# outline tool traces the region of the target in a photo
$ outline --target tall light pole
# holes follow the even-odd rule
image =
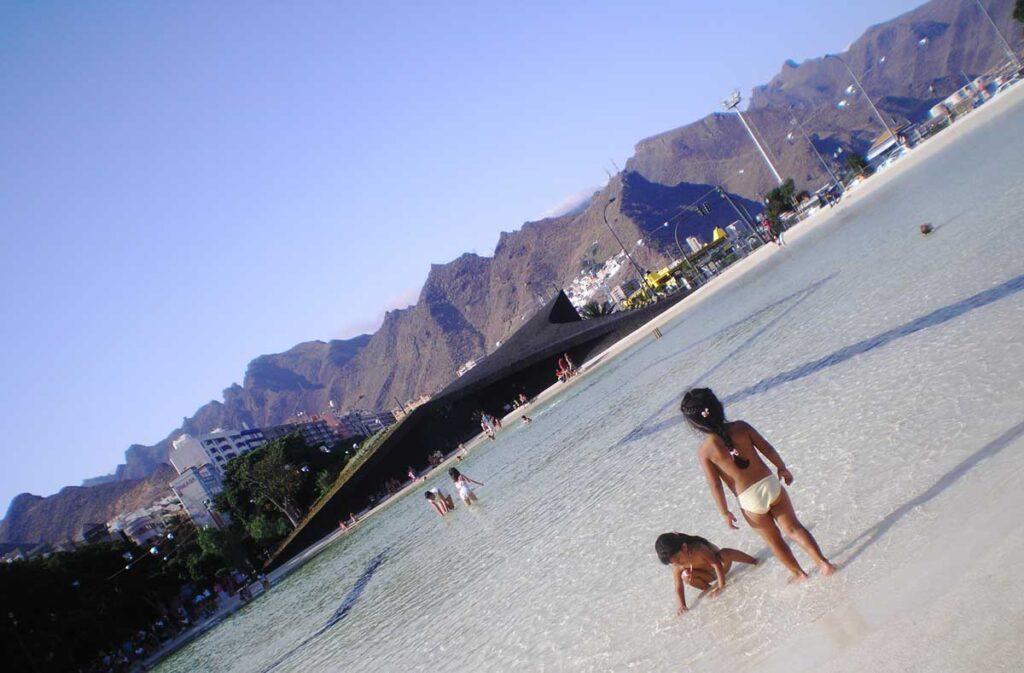
[[[849,73],[856,85],[863,95],[886,130],[892,138],[894,142],[898,142],[895,134],[872,100],[852,69],[845,60],[834,54],[826,54],[825,59],[832,58],[842,63]]]
[[[818,151],[809,137],[804,130],[802,126],[791,113],[791,122],[796,127],[807,142],[832,180],[840,190],[841,193],[845,193],[845,188]],[[792,139],[792,132],[787,137]]]
[[[980,0],[976,0],[976,3],[995,31],[1003,47],[1018,70],[1022,67],[1021,62],[1016,54],[1012,49],[1000,31],[989,13],[982,4]]]
[[[770,159],[767,153],[758,140],[750,126],[738,108],[741,98],[739,90],[733,92],[730,96],[723,101],[723,106],[726,111],[735,110],[745,128],[767,164],[777,181],[779,185],[783,185],[783,180]]]
[[[608,221],[607,216],[607,209],[616,199],[616,197],[610,197],[603,210],[603,219],[608,229],[620,246],[621,250],[632,265],[639,277],[640,282],[645,291],[648,289],[645,277],[643,273],[638,265],[627,250]]]

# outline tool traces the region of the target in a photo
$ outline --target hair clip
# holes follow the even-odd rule
[[[704,418],[708,418],[710,415],[710,411],[708,408],[704,408],[702,412],[701,411],[701,416]]]

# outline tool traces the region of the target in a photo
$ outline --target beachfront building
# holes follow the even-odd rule
[[[210,433],[195,437],[185,434],[172,442],[172,449],[169,455],[171,463],[179,474],[183,474],[189,468],[209,464],[222,473],[225,465],[232,459],[249,452],[266,443],[267,439],[261,429],[246,429],[240,430],[231,430],[217,429]]]
[[[1000,81],[988,75],[982,75],[969,82],[929,110],[929,119],[947,119],[952,120],[965,114],[991,97]]]
[[[337,431],[327,421],[314,416],[312,421],[303,423],[290,423],[260,428],[266,441],[269,441],[294,434],[300,435],[308,447],[331,447],[341,439]]]
[[[336,414],[335,419],[336,423],[335,430],[342,439],[353,437],[370,437],[396,422],[396,414],[390,411],[374,412],[356,409],[344,414]]]
[[[222,473],[209,464],[199,466],[190,466],[174,480],[170,484],[183,510],[198,528],[204,528],[210,526],[221,528],[229,522],[227,516],[214,510],[213,500],[223,489]]]
[[[640,289],[640,284],[638,280],[634,279],[630,279],[617,286],[611,290],[610,294],[613,300],[622,308],[629,297]]]
[[[462,376],[478,364],[482,358],[478,358],[469,360],[458,368],[456,371],[457,378]]]
[[[95,544],[103,542],[113,542],[118,540],[118,534],[110,530],[106,523],[100,523],[92,522],[81,524],[73,539],[76,544]]]
[[[125,513],[120,514],[106,523],[106,527],[112,534],[121,534],[140,546],[144,546],[164,536],[167,530],[175,520],[187,514],[178,495],[171,495],[156,501],[149,506]]]

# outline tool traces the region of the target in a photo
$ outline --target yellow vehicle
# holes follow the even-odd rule
[[[673,273],[667,267],[657,271],[647,273],[645,277],[648,286],[657,292],[664,291],[670,291],[676,289],[678,285]]]

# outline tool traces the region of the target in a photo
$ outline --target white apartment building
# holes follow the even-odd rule
[[[224,466],[232,459],[249,452],[266,443],[267,440],[261,429],[226,430],[218,429],[212,432],[196,437],[184,434],[173,442],[169,458],[178,473],[182,474],[191,467],[200,467],[207,464],[213,465],[216,470],[223,474]]]
[[[199,529],[211,526],[220,528],[229,522],[227,516],[214,510],[213,498],[224,490],[220,471],[209,464],[197,467],[190,466],[169,484],[185,511]]]
[[[700,238],[694,235],[693,235],[686,238],[686,241],[692,252],[699,252],[704,246],[704,245]]]

